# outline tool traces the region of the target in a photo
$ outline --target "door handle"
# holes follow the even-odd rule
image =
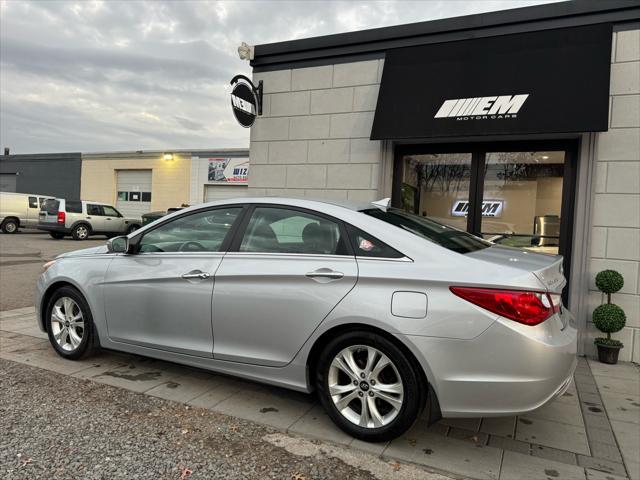
[[[109,218],[104,219],[110,221],[113,219]]]
[[[87,216],[86,219],[90,219],[93,217]]]
[[[322,268],[308,273],[307,272],[306,277],[311,278],[321,278],[336,279],[340,279],[344,277],[344,273],[326,268]]]
[[[184,279],[200,279],[204,280],[209,278],[211,274],[204,272],[198,271],[194,271],[192,272],[186,273],[182,275],[183,280]]]

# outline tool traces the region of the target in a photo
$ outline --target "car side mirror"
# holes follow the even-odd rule
[[[107,248],[109,253],[129,253],[129,238],[126,236],[119,236],[108,240],[107,243]]]

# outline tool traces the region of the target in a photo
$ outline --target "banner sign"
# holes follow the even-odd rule
[[[208,182],[213,183],[244,184],[248,184],[249,162],[249,158],[208,158]]]
[[[593,25],[518,33],[392,49],[386,52],[384,67],[371,136],[371,140],[485,136],[491,135],[534,134],[607,131],[608,125],[612,30],[611,24]]]

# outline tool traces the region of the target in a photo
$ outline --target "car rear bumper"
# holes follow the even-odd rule
[[[70,230],[68,229],[63,225],[51,223],[39,223],[38,222],[37,229],[52,232],[62,233],[66,234],[70,233]]]
[[[563,393],[569,388],[577,362],[577,330],[569,322],[571,314],[565,310],[562,319],[558,314],[538,326],[532,327],[500,318],[475,339],[464,340],[422,337],[408,337],[422,355],[427,367],[431,372],[443,417],[465,417],[518,415],[537,409]]]

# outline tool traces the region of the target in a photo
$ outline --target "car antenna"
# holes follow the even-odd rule
[[[373,205],[383,208],[387,208],[390,206],[391,198],[383,198],[383,199],[376,201],[372,202]]]

